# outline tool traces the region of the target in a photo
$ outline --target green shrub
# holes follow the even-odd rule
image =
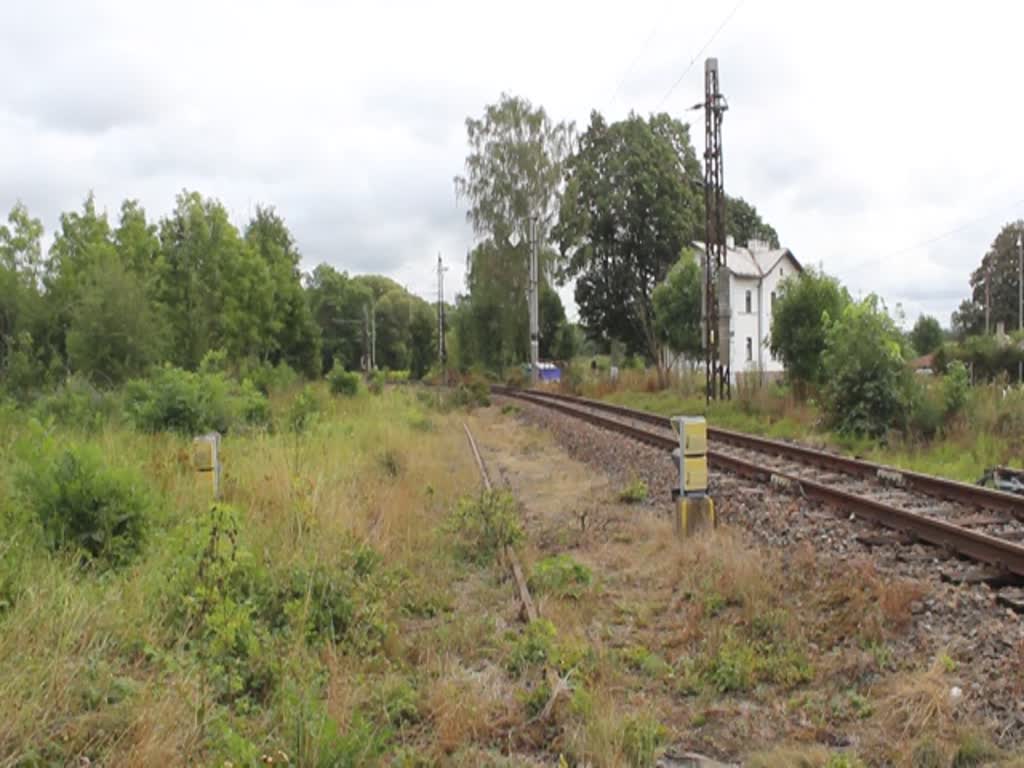
[[[952,417],[960,413],[967,403],[970,393],[970,385],[969,374],[965,365],[957,359],[949,364],[942,385],[943,396],[945,408],[945,414],[947,418]]]
[[[383,372],[379,371],[373,371],[369,376],[367,380],[367,386],[368,390],[371,394],[378,395],[382,394],[385,382],[385,376]]]
[[[194,435],[214,430],[225,433],[242,424],[265,424],[269,418],[269,408],[263,395],[250,383],[237,385],[220,373],[194,373],[170,366],[165,366],[155,370],[148,379],[132,380],[126,387],[126,410],[137,428],[147,432],[173,431],[188,435]]]
[[[542,559],[535,564],[529,579],[530,588],[540,593],[547,593],[563,598],[578,599],[586,588],[591,584],[592,578],[590,570],[567,555],[561,554]]]
[[[1001,754],[999,749],[983,737],[976,734],[968,734],[962,738],[952,761],[951,768],[972,768],[988,764],[1000,758]]]
[[[341,396],[352,397],[358,394],[360,377],[358,373],[354,372],[350,372],[339,366],[335,366],[327,376],[330,391],[334,395]]]
[[[634,478],[632,481],[622,488],[619,494],[619,500],[625,503],[631,504],[644,502],[648,495],[648,488],[646,482],[639,478]]]
[[[449,529],[458,537],[458,547],[464,559],[481,564],[493,562],[506,546],[515,546],[522,538],[523,534],[518,518],[516,501],[508,491],[490,490],[481,492],[478,497],[467,497],[460,500],[449,521]]]
[[[626,720],[623,727],[622,737],[623,751],[629,765],[633,768],[649,768],[655,764],[655,756],[659,748],[664,744],[667,737],[667,730],[659,722],[648,716],[633,716]]]
[[[33,412],[43,422],[52,422],[62,426],[91,432],[99,429],[114,416],[116,405],[112,397],[98,390],[84,377],[72,375],[63,382],[54,392],[40,397],[34,404]]]
[[[712,686],[720,693],[736,692],[749,690],[754,684],[756,679],[757,660],[753,646],[739,640],[728,634],[709,661],[706,670],[707,677]]]
[[[921,387],[915,387],[908,422],[909,429],[919,437],[930,440],[941,432],[946,422],[946,412],[940,398],[942,393],[934,390],[937,388]]]
[[[150,502],[141,477],[126,469],[108,467],[100,448],[90,445],[73,445],[55,452],[43,446],[18,474],[18,484],[24,503],[39,521],[47,546],[54,551],[73,550],[102,565],[119,566],[132,559],[142,549],[147,528],[147,514]]]
[[[551,622],[545,619],[540,619],[527,625],[523,632],[516,638],[506,662],[507,669],[512,676],[520,677],[530,668],[542,666],[552,660],[555,654],[557,635],[556,629]]]
[[[307,388],[298,394],[292,401],[286,416],[288,430],[297,434],[305,433],[314,425],[319,418],[321,411],[321,403],[314,393]]]
[[[241,367],[239,377],[244,380],[249,380],[261,392],[266,395],[286,391],[295,385],[299,379],[299,374],[285,362],[281,362],[276,365],[272,365],[267,361],[255,361]]]
[[[904,362],[902,350],[902,335],[880,300],[874,294],[846,306],[839,317],[829,325],[825,338],[823,404],[832,427],[842,434],[879,438],[892,428],[902,428],[906,420],[911,375]]]

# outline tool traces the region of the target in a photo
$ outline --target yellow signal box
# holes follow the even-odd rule
[[[709,479],[707,452],[707,426],[704,417],[673,417],[671,421],[679,437],[680,447],[672,452],[679,474],[679,486],[673,494],[678,504],[674,521],[677,535],[687,537],[716,524],[713,500],[707,494]]]

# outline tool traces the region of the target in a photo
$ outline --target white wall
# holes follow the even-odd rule
[[[731,275],[730,300],[731,317],[730,360],[731,373],[735,382],[735,374],[748,371],[760,371],[768,373],[781,373],[784,369],[782,363],[774,358],[768,346],[770,338],[772,313],[771,294],[779,292],[779,283],[786,277],[793,275],[797,270],[796,264],[787,255],[762,278]],[[751,298],[751,312],[746,311],[746,297],[749,290]],[[751,353],[748,359],[747,339],[751,341]]]

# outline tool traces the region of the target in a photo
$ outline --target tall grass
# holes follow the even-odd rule
[[[4,544],[0,549],[0,765],[82,763],[124,765],[253,763],[278,751],[304,756],[295,765],[360,764],[359,755],[374,754],[389,731],[385,724],[358,725],[367,707],[358,702],[340,703],[333,691],[344,689],[353,671],[337,641],[312,640],[307,631],[318,595],[330,583],[344,585],[342,568],[371,568],[378,573],[373,602],[353,606],[385,630],[384,646],[366,659],[388,654],[396,613],[413,572],[420,592],[441,592],[446,573],[428,566],[438,528],[458,498],[475,486],[476,476],[454,416],[425,412],[410,393],[387,391],[378,397],[330,398],[316,386],[324,410],[302,435],[272,426],[223,439],[223,503],[236,514],[236,527],[218,534],[225,565],[208,566],[210,498],[208,480],[191,470],[189,437],[162,432],[147,434],[116,423],[86,430],[33,425],[24,413],[5,408],[0,414],[0,503]],[[12,478],[26,468],[14,446],[40,428],[54,441],[88,441],[110,467],[127,469],[141,476],[156,506],[141,555],[120,570],[99,574],[82,571],[72,553],[47,551],[25,510]],[[235,682],[221,674],[265,668],[272,685],[247,697],[223,694]],[[280,394],[271,399],[274,415],[286,413],[295,394]],[[452,428],[425,430],[427,419]],[[362,547],[376,558],[360,565]],[[274,595],[293,595],[284,604]]]

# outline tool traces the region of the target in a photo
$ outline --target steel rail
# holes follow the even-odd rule
[[[1019,520],[1024,520],[1024,497],[1015,494],[846,456],[839,455],[792,443],[709,426],[708,431],[709,440],[761,452],[767,452],[819,467],[866,479],[881,480],[933,497],[1011,514]],[[530,391],[529,395],[579,404],[671,429],[669,418],[648,412],[586,398],[579,398],[557,393]],[[508,395],[509,388],[494,388]]]
[[[1020,545],[938,519],[922,515],[867,497],[794,474],[767,469],[762,465],[711,448],[707,454],[711,465],[755,480],[770,481],[774,478],[784,484],[800,488],[806,497],[864,517],[886,527],[897,530],[970,559],[998,567],[1019,576],[1024,576],[1024,546]],[[667,451],[673,450],[678,444],[675,438],[602,416],[594,411],[593,401],[580,401],[562,396],[555,397],[505,388],[495,388],[495,392],[554,409]],[[659,426],[666,426],[667,420],[647,413],[643,419],[633,415],[643,413],[623,408],[619,415],[650,422],[655,418]],[[776,443],[787,448],[789,444],[770,441],[773,451]]]

